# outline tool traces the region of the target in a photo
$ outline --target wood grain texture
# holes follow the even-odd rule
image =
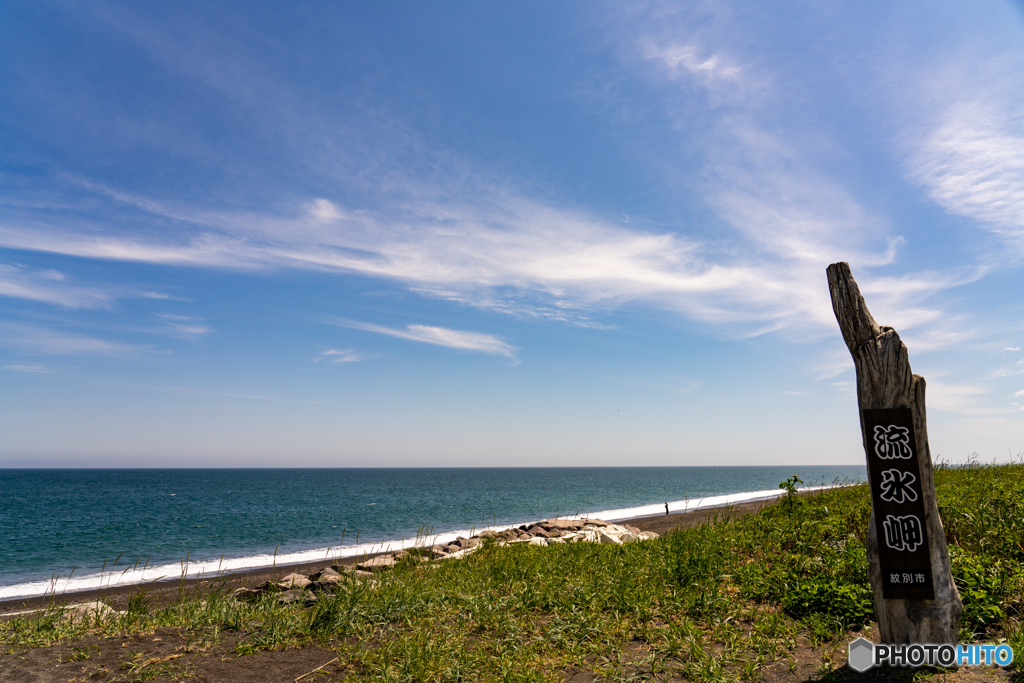
[[[868,309],[847,263],[841,262],[828,266],[827,275],[834,312],[845,341],[852,355],[856,370],[859,411],[864,409],[909,408],[912,412],[923,494],[930,557],[934,575],[934,600],[884,600],[879,556],[879,545],[874,506],[868,532],[869,576],[878,613],[881,641],[888,643],[957,643],[962,603],[951,575],[948,552],[936,500],[932,461],[928,444],[925,399],[926,380],[911,371],[907,350],[894,328],[878,325]],[[866,457],[871,452],[861,421]]]

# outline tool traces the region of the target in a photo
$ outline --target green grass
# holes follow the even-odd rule
[[[315,643],[337,649],[349,678],[383,681],[547,681],[569,666],[584,666],[614,680],[672,670],[694,681],[754,679],[766,664],[794,659],[799,647],[820,647],[820,675],[832,669],[832,653],[845,646],[849,633],[874,620],[864,547],[870,510],[866,486],[853,486],[806,498],[792,497],[757,514],[732,519],[726,514],[709,524],[675,533],[665,538],[621,546],[575,543],[539,547],[522,544],[500,547],[490,542],[469,557],[426,568],[411,558],[373,583],[351,580],[310,608],[278,604],[271,595],[253,603],[236,602],[220,591],[189,592],[167,607],[154,608],[140,592],[122,615],[75,624],[55,609],[0,624],[3,649],[41,646],[98,634],[140,634],[162,627],[180,628],[193,652],[231,641],[236,656]],[[965,640],[1006,640],[1024,653],[1020,627],[1024,566],[1024,464],[936,469],[936,484],[955,578],[966,606],[960,630]]]

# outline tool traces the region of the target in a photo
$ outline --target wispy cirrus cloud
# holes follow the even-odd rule
[[[983,414],[992,412],[991,408],[985,408],[979,398],[991,392],[991,388],[981,384],[967,383],[947,383],[937,380],[928,380],[927,385],[927,408],[935,410],[968,414]]]
[[[155,351],[151,346],[108,341],[84,335],[60,331],[33,325],[13,323],[0,323],[0,347],[36,354],[51,355],[92,355],[121,357],[132,356]]]
[[[988,16],[989,26],[965,21],[963,27],[944,26],[948,36],[930,42],[914,60],[895,73],[887,63],[878,66],[891,93],[891,119],[897,123],[894,139],[909,181],[923,188],[930,199],[948,214],[968,219],[967,225],[996,234],[1002,239],[994,258],[1000,262],[1024,256],[1024,121],[1020,114],[1024,106],[1024,54],[1018,49],[1024,33],[1019,16],[1008,3],[994,3]]]
[[[1011,366],[1005,366],[998,368],[990,373],[986,379],[992,379],[1011,376],[1013,375],[1024,374],[1024,360],[1020,360]]]
[[[5,370],[27,373],[40,374],[48,374],[54,371],[45,366],[38,364],[9,364],[3,366]]]
[[[707,53],[697,46],[692,44],[671,43],[659,45],[650,40],[645,47],[644,54],[646,58],[659,61],[671,70],[684,72],[692,76],[697,76],[712,81],[739,81],[742,69],[738,66],[730,64],[720,55]]]
[[[64,273],[51,269],[36,269],[14,264],[0,264],[0,296],[43,302],[69,308],[102,308],[108,306],[115,298],[112,294],[97,288],[79,285],[68,281]]]
[[[207,325],[203,324],[203,320],[199,318],[177,314],[157,314],[169,330],[171,335],[181,339],[192,340],[208,334],[211,330]]]
[[[99,309],[110,308],[116,301],[124,299],[144,299],[184,301],[187,299],[153,291],[138,291],[123,287],[86,285],[76,282],[74,278],[59,270],[34,268],[18,264],[0,264],[0,297],[16,298],[45,303],[66,308],[81,309]]]
[[[475,202],[441,202],[420,191],[398,211],[388,214],[347,209],[322,197],[308,202],[292,214],[185,210],[114,194],[147,212],[181,221],[184,228],[177,237],[107,234],[58,228],[22,230],[0,225],[0,245],[91,258],[172,265],[253,270],[288,268],[350,273],[395,280],[426,296],[456,300],[475,306],[520,315],[545,317],[588,326],[594,313],[632,301],[676,311],[690,318],[732,329],[741,337],[791,327],[831,330],[832,325],[821,265],[851,251],[827,246],[827,236],[814,235],[813,226],[827,221],[806,207],[764,206],[756,195],[721,194],[722,211],[773,255],[771,259],[721,256],[711,245],[679,234],[611,222],[578,210],[555,208],[505,190],[475,186]],[[964,280],[963,276],[941,278],[926,274],[922,277],[906,276],[898,289],[919,299]],[[892,243],[887,253],[875,255],[854,251],[852,260],[867,264],[886,262],[898,243]],[[836,234],[848,223],[845,218],[830,229]],[[801,190],[810,197],[814,187]]]
[[[768,276],[750,301],[790,302],[788,315],[765,316],[763,330],[795,328],[815,332],[835,329],[827,293],[821,286],[821,271],[826,263],[849,260],[877,320],[899,328],[915,353],[960,347],[976,338],[971,319],[949,315],[935,294],[980,280],[998,266],[991,259],[974,264],[966,253],[963,265],[877,278],[870,269],[897,264],[907,240],[890,224],[891,218],[874,208],[843,169],[856,152],[848,143],[791,103],[813,100],[814,70],[794,80],[776,58],[750,41],[749,25],[735,21],[737,7],[728,2],[681,7],[656,1],[622,12],[624,19],[610,31],[621,43],[624,64],[633,56],[649,82],[657,87],[645,104],[659,100],[680,133],[678,153],[692,155],[698,149],[707,162],[700,176],[681,176],[680,183],[697,183],[708,206],[742,237],[732,247],[747,256],[731,263],[758,263],[766,271],[787,273],[784,283]],[[1024,229],[1024,139],[1021,135],[1019,68],[1011,68],[998,105],[974,112],[948,107],[959,87],[931,91],[902,79],[917,77],[928,83],[930,75],[911,71],[881,50],[880,68],[886,71],[867,87],[885,91],[895,102],[914,101],[914,105],[949,113],[915,156],[914,180],[927,185],[945,208],[989,222],[989,228],[1008,234]],[[850,363],[834,358],[819,368],[824,376],[834,376]],[[917,125],[906,115],[888,114],[885,126]],[[990,87],[993,81],[966,69],[981,88]],[[934,54],[940,61],[948,56],[944,46]],[[703,135],[694,138],[694,121]],[[812,11],[801,16],[823,19]]]
[[[9,225],[0,225],[0,247],[66,255],[95,259],[174,265],[242,268],[266,267],[271,260],[259,247],[240,239],[221,234],[206,234],[184,235],[173,242],[131,235],[96,234],[85,226],[79,231],[58,226],[33,226],[25,228]]]
[[[163,201],[67,174],[63,180],[119,206],[137,210],[140,220],[120,229],[93,218],[0,220],[0,246],[92,258],[179,266],[260,270],[280,268],[306,269],[390,279],[426,296],[448,299],[487,309],[589,325],[604,312],[632,303],[668,310],[705,324],[711,333],[739,337],[793,329],[801,337],[835,333],[823,272],[824,265],[834,260],[850,260],[865,291],[873,285],[869,268],[893,263],[905,241],[832,172],[835,158],[820,164],[808,150],[830,146],[818,136],[808,144],[799,125],[778,125],[791,111],[769,108],[789,99],[771,70],[745,42],[716,31],[707,6],[683,10],[654,2],[648,14],[616,24],[622,53],[621,80],[645,83],[678,134],[678,149],[696,157],[701,171],[677,176],[680,187],[693,183],[719,222],[701,238],[684,227],[657,228],[538,198],[508,182],[487,182],[487,172],[456,160],[433,169],[429,178],[393,170],[358,177],[364,190],[383,176],[388,202],[368,189],[365,201],[341,201],[324,189],[315,196],[271,196],[256,209],[198,209],[184,201]],[[108,18],[172,70],[247,103],[266,100],[250,91],[251,79],[223,79],[158,25]],[[929,296],[982,275],[911,273],[877,288],[881,313],[890,308],[901,317],[889,321],[906,327],[940,328],[941,308],[925,305]],[[262,80],[259,85],[276,105],[260,112],[268,125],[315,132],[296,135],[297,149],[343,147],[323,111],[302,119],[286,83]],[[409,128],[402,128],[401,142],[408,150],[385,149],[388,162],[403,155],[454,158],[452,151],[431,149]],[[354,180],[336,165],[310,169],[318,187],[347,186]],[[212,55],[244,46],[212,39],[199,41]],[[146,229],[146,224],[174,224],[174,230]],[[701,109],[696,128],[689,118]]]
[[[408,340],[462,350],[475,351],[515,358],[516,348],[493,335],[477,332],[454,330],[440,327],[412,324],[403,329],[393,328],[355,321],[333,320],[333,324]]]
[[[680,183],[699,183],[705,203],[741,237],[732,248],[745,256],[717,261],[748,265],[752,279],[743,289],[749,309],[723,297],[723,306],[736,313],[760,312],[753,333],[794,328],[820,335],[835,328],[828,294],[821,281],[825,264],[842,260],[851,263],[877,317],[905,329],[917,328],[930,343],[921,343],[918,352],[941,348],[940,342],[959,343],[969,336],[948,328],[941,308],[923,305],[936,293],[981,279],[988,270],[970,266],[943,272],[915,272],[896,277],[874,278],[870,269],[893,264],[906,240],[889,226],[887,217],[865,207],[844,179],[834,172],[835,162],[821,163],[822,156],[839,143],[803,127],[779,122],[800,115],[787,104],[803,95],[787,89],[744,44],[734,22],[728,20],[730,4],[685,9],[654,2],[627,22],[621,36],[626,63],[632,54],[641,56],[646,76],[662,100],[666,115],[676,120],[681,151],[701,150],[707,164],[699,179],[680,177]],[[691,120],[700,116],[703,138],[693,139]],[[695,99],[705,106],[703,111],[691,104]]]
[[[1024,125],[1019,116],[1006,116],[999,111],[1000,106],[991,102],[976,101],[966,104],[955,105],[945,112],[933,131],[922,142],[910,160],[912,179],[926,187],[932,199],[949,212],[975,219],[1007,238],[1024,250]]]
[[[721,265],[703,260],[697,244],[675,234],[651,232],[606,222],[581,212],[554,208],[497,190],[486,191],[476,204],[411,201],[399,215],[347,211],[320,197],[291,216],[190,212],[160,208],[154,202],[131,200],[135,205],[189,222],[191,229],[174,241],[125,235],[101,235],[57,229],[42,231],[0,227],[0,245],[93,258],[202,267],[255,268],[298,268],[353,273],[397,280],[422,293],[513,313],[579,320],[590,306],[643,299],[689,312],[700,318],[738,319],[751,314],[734,315],[729,305],[752,299],[765,275],[743,265]]]
[[[330,363],[338,363],[359,362],[367,359],[367,356],[358,352],[348,349],[328,349],[314,359],[314,363],[320,362],[325,360]]]
[[[167,294],[165,293],[149,291],[141,291],[137,293],[138,298],[147,299],[162,300],[181,301],[186,302],[191,300],[189,299]]]

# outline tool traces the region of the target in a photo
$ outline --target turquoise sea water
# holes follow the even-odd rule
[[[773,467],[325,469],[0,470],[0,599],[23,597],[51,590],[77,590],[120,581],[179,577],[187,557],[190,572],[206,572],[358,554],[415,537],[419,529],[445,537],[475,528],[519,524],[549,517],[582,514],[612,519],[658,513],[670,502],[674,511],[722,494],[777,491],[778,483],[795,473],[808,485],[865,480],[864,466]],[[138,570],[123,571],[138,561]]]

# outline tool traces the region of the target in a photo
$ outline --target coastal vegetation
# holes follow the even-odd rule
[[[333,652],[337,660],[303,680],[443,681],[563,681],[576,670],[612,680],[685,678],[692,681],[761,680],[780,670],[838,678],[848,641],[869,629],[874,616],[865,548],[870,506],[867,485],[846,486],[803,497],[790,479],[782,501],[742,517],[724,510],[706,523],[682,528],[664,537],[621,545],[577,542],[538,546],[525,543],[500,546],[492,537],[466,557],[431,562],[413,553],[371,578],[348,576],[310,605],[301,600],[283,604],[272,592],[244,602],[215,585],[185,589],[167,604],[156,604],[144,590],[133,594],[119,612],[74,618],[54,605],[43,611],[0,622],[4,657],[60,643],[69,656],[87,660],[103,648],[104,639],[160,633],[164,640],[176,637],[175,654],[152,658],[124,647],[117,669],[97,669],[97,680],[169,680],[194,676],[203,656],[247,657],[263,651],[316,646]],[[1024,583],[1024,464],[984,465],[973,462],[964,467],[936,467],[936,486],[955,579],[965,607],[959,633],[963,641],[1007,642],[1024,654],[1021,624]]]

